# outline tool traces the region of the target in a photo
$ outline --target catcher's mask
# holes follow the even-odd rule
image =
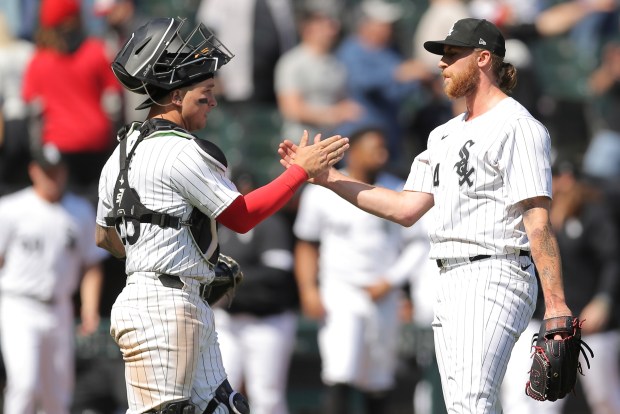
[[[155,18],[136,30],[118,53],[111,66],[115,75],[125,88],[139,94],[148,95],[149,99],[138,108],[144,108],[149,106],[172,90],[193,84],[214,76],[215,72],[231,60],[234,55],[202,24],[197,25],[194,29],[188,32],[184,29],[185,19],[177,18]]]

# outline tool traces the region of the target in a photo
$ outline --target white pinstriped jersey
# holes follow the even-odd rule
[[[87,200],[69,193],[65,194],[59,202],[55,203],[48,202],[37,195],[31,186],[0,199],[0,257],[4,257],[4,265],[0,270],[0,290],[4,294],[31,297],[42,301],[59,300],[69,300],[77,287],[84,267],[95,264],[107,256],[107,252],[94,245],[94,209]]]
[[[320,242],[319,278],[323,281],[340,281],[352,286],[366,286],[376,282],[378,278],[386,277],[390,280],[404,280],[412,271],[412,260],[403,258],[402,253],[412,233],[410,229],[377,217],[355,207],[331,191],[319,186],[306,186],[302,193],[298,212],[294,225],[294,234],[300,239],[311,242]],[[383,187],[400,190],[404,184],[401,180],[389,174],[380,173],[375,184]]]
[[[233,202],[240,194],[226,175],[226,166],[204,151],[197,143],[193,135],[175,130],[164,130],[152,133],[139,144],[133,156],[128,172],[129,184],[138,194],[142,203],[149,209],[188,220],[194,205],[210,218],[215,227],[215,218]],[[213,273],[207,261],[194,243],[188,227],[182,226],[180,230],[160,227],[152,224],[141,224],[140,236],[135,244],[126,246],[126,271],[129,276],[135,272],[148,272],[163,273],[197,278],[202,282],[209,282]],[[96,223],[105,227],[105,217],[113,216],[113,194],[120,166],[118,145],[103,169],[99,185],[99,200]],[[138,129],[128,132],[127,153],[131,150],[139,135]]]
[[[539,196],[551,197],[550,136],[545,127],[530,115],[524,107],[512,98],[506,98],[489,111],[470,121],[465,122],[465,114],[456,117],[432,131],[428,141],[428,149],[415,158],[404,189],[434,194],[435,206],[432,210],[434,226],[429,232],[432,246],[429,256],[434,259],[462,258],[485,254],[494,255],[508,254],[530,249],[521,214],[517,203],[526,199]]]

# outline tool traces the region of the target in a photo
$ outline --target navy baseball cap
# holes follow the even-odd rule
[[[497,27],[489,21],[482,19],[466,18],[457,21],[452,27],[445,40],[433,41],[428,41],[424,43],[424,48],[433,54],[444,55],[444,45],[485,49],[501,57],[505,57],[505,39]]]
[[[65,160],[62,154],[56,146],[52,144],[44,144],[33,149],[31,154],[32,160],[41,166],[45,170],[53,168],[61,165],[65,165]]]

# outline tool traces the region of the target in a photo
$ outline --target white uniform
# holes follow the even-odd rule
[[[405,189],[433,194],[435,206],[431,211],[435,226],[430,232],[431,242],[430,256],[442,264],[438,287],[433,324],[437,357],[441,373],[444,396],[449,413],[501,413],[498,393],[514,343],[526,327],[534,311],[537,289],[531,258],[519,254],[530,249],[518,203],[523,200],[539,196],[551,196],[550,139],[546,129],[512,98],[506,98],[486,113],[468,122],[463,114],[436,128],[429,136],[428,148],[414,160]],[[492,257],[475,257],[486,254]]]
[[[189,398],[197,407],[197,412],[203,412],[212,398],[215,390],[226,378],[215,331],[212,310],[199,295],[199,282],[210,282],[213,272],[199,248],[194,244],[189,229],[183,225],[180,230],[149,224],[140,224],[140,236],[133,245],[126,245],[126,260],[127,284],[113,306],[111,316],[111,333],[121,350],[125,361],[129,408],[128,413],[141,413],[157,407],[165,402]],[[226,167],[203,149],[191,134],[172,129],[164,125],[139,144],[131,162],[128,174],[129,184],[138,194],[142,203],[149,209],[188,219],[193,207],[197,207],[210,218],[213,230],[216,226],[214,220],[239,194],[226,175]],[[98,224],[106,227],[105,218],[113,215],[113,193],[119,170],[119,146],[103,168],[99,188]],[[157,277],[161,274],[179,275],[185,286],[180,289],[165,287]],[[128,153],[140,134],[134,129],[128,135]],[[213,233],[212,247],[217,244],[217,235]]]
[[[402,280],[412,272],[412,261],[400,253],[404,248],[408,229],[364,212],[323,187],[307,186],[303,191],[294,227],[295,235],[302,240],[320,243],[319,276],[320,293],[327,315],[324,323],[319,330],[319,345],[322,362],[322,379],[327,384],[349,384],[368,392],[388,390],[393,386],[396,360],[399,323],[397,312],[399,292],[395,290],[379,301],[373,302],[363,287],[371,285],[383,277],[393,280]],[[377,184],[389,188],[402,188],[403,183],[388,175],[380,175]]]
[[[76,290],[84,268],[94,265],[107,256],[107,252],[97,247],[94,242],[94,210],[88,201],[70,194],[65,194],[59,203],[49,203],[40,197],[30,187],[0,199],[0,257],[4,258],[4,264],[0,269],[0,333],[2,353],[7,372],[8,381],[5,395],[4,413],[33,413],[38,409],[46,413],[69,413],[74,380],[73,372],[74,360],[73,344],[75,339],[72,296]]]

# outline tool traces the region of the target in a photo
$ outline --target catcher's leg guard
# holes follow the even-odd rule
[[[191,404],[189,399],[185,399],[176,401],[164,403],[158,410],[154,411],[149,411],[149,413],[158,414],[195,414],[195,405]]]
[[[238,392],[233,390],[228,381],[229,380],[224,380],[216,390],[213,398],[209,403],[203,414],[213,414],[220,405],[224,405],[230,414],[250,414],[249,404],[245,396]]]

